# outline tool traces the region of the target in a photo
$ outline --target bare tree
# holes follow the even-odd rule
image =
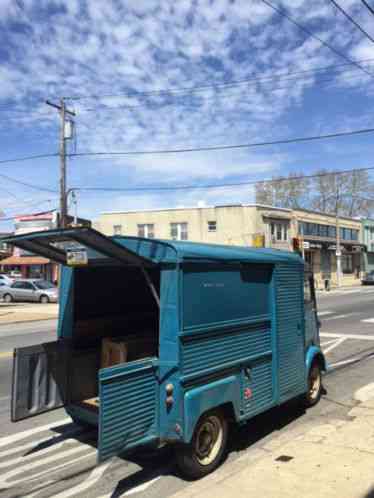
[[[287,176],[274,177],[272,180],[265,182],[260,182],[256,184],[256,203],[287,208],[301,208],[308,204],[308,195],[309,179],[304,177],[302,173],[292,173]]]
[[[338,209],[339,214],[351,217],[362,216],[368,216],[373,212],[374,206],[374,186],[367,171],[358,171],[343,173],[338,173],[334,171],[321,170],[316,173],[321,173],[322,175],[313,179],[311,184],[313,193],[311,200],[311,208],[323,212],[336,213]]]
[[[315,178],[309,178],[301,173],[292,173],[287,176],[274,177],[269,181],[256,183],[256,203],[288,208],[310,209],[326,213],[335,213],[339,211],[340,215],[352,217],[361,216],[370,216],[374,211],[374,185],[367,171],[356,171],[344,173],[337,172],[333,170],[322,169],[317,171]]]

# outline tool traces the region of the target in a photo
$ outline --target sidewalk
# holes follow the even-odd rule
[[[49,304],[27,303],[9,303],[0,302],[0,325],[42,320],[53,319],[57,318],[58,312],[58,304],[51,303]]]
[[[247,498],[254,495],[264,498],[374,498],[374,399],[360,404],[351,410],[346,420],[337,420],[327,423],[322,423],[303,434],[287,433],[272,441],[261,449],[251,450],[244,456],[219,468],[216,472],[199,481],[193,483],[172,498],[188,498],[205,496],[203,498]]]

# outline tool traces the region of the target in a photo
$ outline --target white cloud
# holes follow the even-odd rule
[[[331,52],[260,2],[244,0],[183,0],[81,1],[23,0],[19,2],[2,0],[0,4],[4,57],[0,70],[0,100],[17,102],[17,108],[33,110],[26,115],[0,124],[0,131],[13,124],[26,133],[32,132],[46,137],[56,132],[56,114],[45,115],[44,99],[71,95],[94,95],[99,97],[69,103],[78,113],[78,149],[87,151],[108,150],[138,150],[255,142],[300,134],[301,130],[286,119],[290,112],[302,106],[307,90],[318,88],[319,80],[315,74],[301,79],[255,81],[225,89],[207,89],[196,93],[138,97],[137,92],[159,89],[194,87],[258,77],[271,78],[280,73],[295,72],[342,62]],[[76,184],[101,184],[104,177],[107,184],[190,183],[210,180],[223,182],[235,177],[256,177],[280,170],[289,158],[287,154],[281,156],[273,150],[252,149],[247,150],[178,155],[162,155],[115,158],[109,157],[99,161],[74,161],[76,168],[68,179]],[[286,0],[282,4],[294,16],[335,47],[358,59],[370,58],[374,53],[372,47],[323,0],[313,1],[313,10],[306,0]],[[167,199],[165,195],[129,197],[131,202],[146,205]],[[350,88],[353,83],[350,75],[337,76],[335,82],[342,88]],[[361,75],[359,92],[365,96],[371,91],[368,79]],[[222,194],[214,191],[206,194],[207,201],[220,198]],[[130,92],[133,96],[118,98],[101,96]],[[185,195],[194,202],[201,199],[201,193]],[[354,12],[362,22],[368,22],[364,12]],[[234,189],[227,197],[243,196]],[[177,197],[170,194],[167,202],[175,202]],[[116,196],[116,204],[129,198]],[[341,122],[330,116],[332,126]],[[350,9],[355,9],[354,2],[344,4]],[[95,205],[87,200],[86,207]],[[50,147],[55,150],[55,140]],[[98,109],[106,106],[114,109]]]

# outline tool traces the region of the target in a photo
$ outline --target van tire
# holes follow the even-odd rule
[[[9,303],[13,302],[13,298],[11,294],[5,294],[3,297],[3,301],[7,303]]]
[[[321,397],[323,389],[322,382],[322,370],[320,362],[316,358],[312,363],[308,373],[308,390],[304,396],[304,406],[307,408],[311,407],[317,404]]]
[[[182,475],[189,479],[195,480],[201,478],[210,473],[218,467],[222,461],[225,455],[227,447],[228,423],[223,411],[218,409],[207,412],[201,417],[195,428],[193,436],[190,444],[183,445],[176,447],[176,457],[177,465]]]
[[[42,295],[39,300],[41,302],[39,303],[45,304],[49,303],[49,299],[47,295]]]

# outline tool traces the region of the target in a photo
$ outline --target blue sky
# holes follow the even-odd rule
[[[76,112],[77,141],[69,147],[80,152],[158,149],[244,143],[362,128],[374,125],[373,79],[357,68],[346,65],[334,70],[285,77],[288,73],[344,64],[344,60],[279,16],[259,0],[64,0],[0,0],[0,160],[32,154],[58,152],[58,121],[55,111],[44,104],[45,99],[56,100],[63,96],[96,96],[66,102]],[[341,169],[374,165],[372,135],[326,141],[262,148],[166,155],[84,158],[70,158],[68,166],[68,186],[119,187],[216,183],[262,179],[292,171],[312,172],[323,167]],[[232,188],[161,193],[78,193],[79,215],[96,218],[101,211],[218,203],[251,202],[254,194],[248,186]],[[374,46],[327,1],[272,0],[279,6],[345,55],[360,62],[374,74]],[[0,208],[7,217],[57,206],[59,194],[27,188],[0,177]],[[58,190],[58,158],[2,164],[0,174],[53,190]],[[340,4],[374,37],[374,18],[358,0],[340,0]],[[144,92],[225,83],[250,78],[265,79],[224,89],[215,87],[198,91],[145,96]],[[0,221],[0,230],[11,228],[11,222]]]

